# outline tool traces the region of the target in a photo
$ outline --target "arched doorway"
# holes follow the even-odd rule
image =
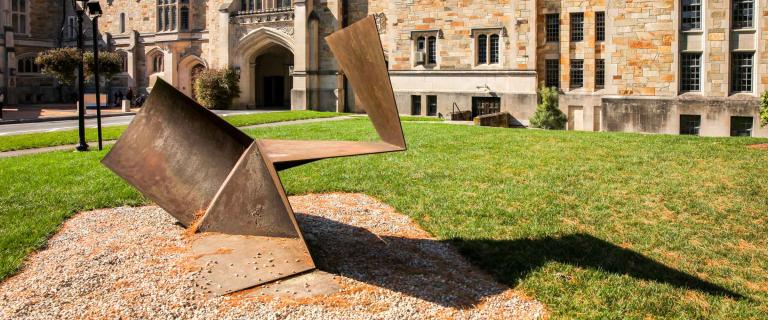
[[[179,64],[178,73],[178,85],[180,90],[186,95],[195,99],[194,83],[197,76],[200,72],[206,69],[206,64],[202,59],[194,55],[190,55],[183,58]]]
[[[201,72],[205,70],[205,66],[201,64],[198,64],[193,67],[192,68],[190,72],[191,84],[191,97],[196,100],[195,82],[197,78],[197,77]]]
[[[240,106],[248,108],[291,108],[291,93],[293,82],[291,71],[294,63],[294,40],[290,35],[270,27],[262,27],[250,32],[238,40],[232,64],[240,73],[240,89],[241,93],[236,103]]]
[[[289,109],[291,105],[290,102],[290,95],[293,83],[290,73],[290,70],[293,64],[293,55],[290,51],[283,47],[278,45],[272,45],[253,57],[249,64],[252,71],[252,85],[249,89],[253,91],[254,105],[258,108],[281,109]]]

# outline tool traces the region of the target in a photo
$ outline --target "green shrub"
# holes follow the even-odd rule
[[[81,57],[80,52],[75,48],[55,48],[39,53],[34,62],[42,67],[42,73],[52,76],[57,79],[60,84],[69,85],[73,83],[76,77],[76,73]]]
[[[541,103],[538,105],[534,114],[530,120],[531,127],[553,130],[560,130],[564,129],[567,121],[567,117],[558,107],[558,92],[556,88],[549,88],[543,87],[539,92],[541,99]]]
[[[760,122],[762,127],[768,125],[768,91],[765,91],[761,97],[760,104]]]
[[[116,74],[122,72],[123,61],[120,55],[116,52],[99,51],[99,72],[101,79],[108,81],[112,79]],[[93,75],[92,72],[94,65],[94,59],[93,52],[90,51],[83,54],[85,65],[85,73],[90,79]]]
[[[195,88],[195,96],[198,102],[205,107],[211,109],[227,109],[231,108],[233,99],[239,96],[240,92],[238,75],[231,69],[222,69],[218,70],[210,69],[206,69],[198,74],[194,84]]]

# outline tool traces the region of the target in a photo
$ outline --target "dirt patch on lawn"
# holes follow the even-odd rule
[[[749,145],[748,148],[753,149],[768,150],[768,143],[764,143],[766,144],[757,144]]]
[[[543,305],[514,289],[504,286],[470,264],[449,244],[435,239],[405,216],[379,201],[361,194],[325,194],[290,197],[318,268],[317,273],[246,291],[218,297],[210,297],[195,290],[192,271],[183,264],[190,259],[189,242],[184,230],[166,213],[158,207],[118,208],[81,213],[67,221],[59,233],[51,239],[45,249],[32,255],[20,273],[0,284],[0,319],[103,318],[270,319],[531,319],[546,316]],[[316,289],[312,277],[322,280],[326,287]],[[295,295],[310,289],[320,293]]]

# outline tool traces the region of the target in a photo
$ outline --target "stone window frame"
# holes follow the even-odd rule
[[[77,34],[77,20],[76,16],[69,16],[68,15],[67,20],[65,27],[65,31],[66,39],[71,41],[72,40],[76,40]]]
[[[10,0],[9,10],[10,12],[10,24],[13,28],[15,34],[24,35],[30,35],[31,32],[30,13],[31,0]],[[20,27],[17,30],[16,26]]]
[[[737,136],[752,136],[755,127],[754,124],[754,117],[750,116],[730,116],[730,136],[734,137]]]
[[[16,58],[17,62],[17,66],[16,70],[18,74],[30,74],[28,75],[36,74],[40,74],[42,68],[37,64],[35,63],[36,53],[30,53],[21,55]]]
[[[596,90],[600,90],[605,88],[606,73],[605,64],[605,59],[595,59],[595,88]]]
[[[470,32],[470,38],[472,38],[473,66],[475,67],[498,68],[503,66],[503,54],[502,52],[504,40],[501,39],[507,37],[506,31],[504,27],[495,27],[491,28],[473,28]],[[493,50],[493,40],[495,36],[496,42],[496,50]],[[480,49],[482,45],[483,50]]]
[[[561,74],[560,69],[560,60],[557,58],[553,59],[545,59],[545,87],[552,88],[550,87],[560,88],[560,78]]]
[[[604,42],[605,40],[605,31],[606,33],[605,24],[605,11],[596,11],[595,14],[595,29],[596,35],[595,35],[597,43],[598,42]]]
[[[121,67],[121,71],[117,74],[128,74],[128,60],[129,54],[128,56],[128,51],[122,50],[117,50],[115,51],[121,59],[122,64]]]
[[[703,30],[703,10],[704,12],[703,3],[705,1],[699,0],[681,0],[680,5],[680,27],[682,31],[699,31]],[[690,17],[685,15],[690,14]]]
[[[582,89],[584,88],[584,59],[571,59],[570,61],[569,86],[569,90]],[[577,66],[580,65],[580,67]]]
[[[126,32],[126,25],[127,21],[126,14],[125,12],[121,12],[119,15],[119,22],[118,32],[122,34]]]
[[[756,8],[754,0],[732,0],[731,3],[732,17],[731,21],[733,30],[749,30],[755,28],[755,10]]]
[[[163,51],[159,49],[151,49],[146,55],[146,62],[148,73],[150,75],[158,73],[164,73],[164,57],[165,55]]]
[[[556,42],[560,42],[560,13],[549,13],[551,14],[546,14],[545,19],[545,35],[546,41],[551,43]]]
[[[585,21],[585,16],[584,12],[570,12],[570,19],[569,23],[570,27],[570,42],[583,42],[585,37],[584,31]]]
[[[731,52],[730,67],[730,90],[731,94],[753,94],[756,88],[755,83],[755,51],[745,51],[737,50]],[[749,60],[749,64],[744,63]]]
[[[421,115],[422,107],[422,96],[420,95],[411,95],[410,98],[411,105],[410,106],[410,114],[416,116],[417,116]]]
[[[191,24],[190,19],[190,0],[156,0],[156,29],[157,33],[169,33],[183,31],[188,31]],[[187,21],[186,29],[182,28],[182,22]],[[181,15],[186,14],[186,17]]]
[[[689,135],[698,136],[700,135],[701,119],[701,115],[691,114],[680,114],[679,129],[679,135]]]
[[[412,49],[412,65],[415,67],[420,67],[428,69],[438,68],[440,63],[439,48],[439,43],[438,39],[443,39],[443,32],[439,29],[434,30],[427,30],[411,31]],[[424,55],[424,63],[417,63],[417,55],[422,51]]]
[[[438,114],[438,96],[433,94],[434,95],[427,95],[426,98],[427,103],[426,110],[427,116],[437,116]],[[434,102],[434,109],[432,110],[429,108],[432,106],[432,102]]]
[[[680,75],[679,87],[680,93],[698,93],[702,92],[703,52],[682,52],[680,55],[679,71]]]

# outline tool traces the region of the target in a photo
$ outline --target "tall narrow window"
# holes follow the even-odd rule
[[[500,50],[499,39],[499,35],[495,34],[494,34],[490,36],[490,44],[489,61],[491,64],[495,64],[499,63]]]
[[[732,62],[731,67],[732,73],[731,82],[732,92],[736,93],[741,92],[753,92],[753,61],[754,53],[748,52],[736,52],[732,54]]]
[[[189,8],[183,6],[180,10],[180,29],[184,31],[188,31],[189,29]]]
[[[487,35],[483,34],[478,36],[477,45],[478,58],[477,61],[478,64],[483,64],[487,63]]]
[[[178,26],[178,7],[177,0],[157,0],[157,19],[158,31],[173,31],[177,30]],[[181,2],[186,6],[188,5],[188,2]]]
[[[681,92],[696,92],[700,91],[701,77],[701,53],[681,53],[680,72],[681,77],[680,82],[680,88]]]
[[[421,96],[419,95],[412,95],[411,98],[411,115],[421,115]]]
[[[416,43],[416,53],[415,51],[416,59],[416,64],[419,65],[424,65],[426,62],[426,37],[422,36],[417,38]]]
[[[733,0],[732,4],[733,6],[733,29],[739,29],[752,28],[754,24],[754,0]]]
[[[28,33],[27,26],[28,4],[28,0],[11,0],[11,16],[13,31],[20,34],[24,34]]]
[[[76,17],[72,16],[69,16],[67,20],[66,33],[67,39],[71,40],[75,39],[77,34],[76,27]]]
[[[570,18],[571,37],[571,41],[576,42],[583,41],[584,37],[584,13],[571,13]]]
[[[427,41],[428,43],[428,54],[427,63],[433,65],[437,63],[436,37],[434,36],[430,36]]]
[[[583,60],[579,59],[571,59],[570,74],[570,89],[583,88],[583,81],[584,69]]]
[[[555,13],[556,14],[546,14],[546,42],[560,42],[559,36],[560,27],[559,14]]]
[[[433,95],[428,95],[427,98],[427,115],[430,116],[436,116],[437,114],[437,96]]]
[[[162,72],[164,71],[163,64],[163,56],[161,53],[157,53],[151,56],[152,62],[152,72],[155,73]]]
[[[697,30],[701,29],[701,0],[682,0],[681,19],[681,28],[683,31],[692,30]]]
[[[126,17],[125,13],[120,13],[119,20],[119,33],[125,33],[126,25]]]
[[[545,67],[546,79],[545,83],[546,87],[553,88],[560,88],[560,65],[558,59],[547,59]]]
[[[599,89],[604,88],[605,84],[605,60],[603,59],[597,59],[596,61],[595,72],[595,87]]]
[[[605,41],[605,12],[596,12],[595,20],[596,26],[596,41]]]

